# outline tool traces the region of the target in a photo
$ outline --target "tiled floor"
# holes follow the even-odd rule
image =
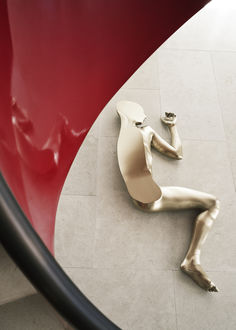
[[[55,243],[57,259],[79,287],[102,311],[123,329],[131,330],[168,329],[197,329],[232,330],[236,328],[236,217],[236,49],[236,2],[232,0],[214,0],[197,15],[188,22],[155,53],[122,88],[113,98],[102,112],[81,148],[69,174],[62,193],[57,214]],[[201,190],[215,194],[222,201],[220,214],[204,246],[202,257],[202,264],[220,289],[220,293],[212,294],[205,292],[178,270],[190,241],[194,212],[190,211],[174,213],[146,214],[139,211],[132,205],[118,169],[116,147],[119,128],[119,121],[115,109],[115,102],[126,99],[140,103],[149,117],[149,124],[168,140],[168,132],[161,124],[159,118],[164,111],[172,111],[177,113],[179,131],[183,141],[184,157],[182,161],[170,160],[155,152],[153,162],[155,180],[161,185],[179,185]]]
[[[0,243],[0,311],[2,305],[32,294],[35,293],[35,290],[28,280],[9,256],[6,252]],[[0,322],[0,330],[1,328],[1,320]]]
[[[70,329],[64,326],[52,308],[44,298],[37,294],[33,295],[8,304],[1,306],[0,311],[0,329],[3,330],[61,330]]]

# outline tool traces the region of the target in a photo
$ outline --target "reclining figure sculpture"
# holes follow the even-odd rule
[[[128,101],[122,101],[117,104],[117,111],[121,120],[121,125],[117,148],[118,159],[120,170],[129,193],[135,205],[143,211],[154,212],[174,210],[199,209],[200,212],[196,219],[192,239],[186,255],[180,267],[182,271],[192,278],[199,286],[208,291],[215,292],[219,291],[201,267],[200,258],[201,249],[214,222],[219,212],[219,200],[214,196],[210,194],[186,188],[169,186],[159,187],[152,178],[152,161],[151,146],[163,154],[167,156],[178,160],[182,159],[182,147],[181,142],[176,125],[176,115],[173,113],[165,113],[165,116],[161,117],[162,122],[169,128],[171,135],[171,146],[163,139],[149,126],[147,126],[143,123],[146,117],[142,108],[139,104]]]

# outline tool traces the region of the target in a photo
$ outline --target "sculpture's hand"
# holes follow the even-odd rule
[[[165,111],[165,116],[161,116],[161,119],[163,123],[169,127],[171,127],[175,125],[177,120],[176,115],[176,114],[169,112],[170,113],[166,112]]]

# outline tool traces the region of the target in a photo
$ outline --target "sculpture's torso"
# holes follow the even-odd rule
[[[153,181],[152,174],[152,164],[151,143],[153,134],[151,128],[147,126],[139,128],[129,123],[121,126],[117,149],[119,166],[122,175],[130,195],[134,199],[143,203],[151,203],[160,199],[161,195],[160,187]]]

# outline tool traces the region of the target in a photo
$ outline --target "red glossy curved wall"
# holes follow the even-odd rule
[[[76,0],[14,0],[8,1],[0,0],[0,168],[15,196],[27,216],[52,253],[55,215],[60,192],[71,164],[87,132],[102,109],[112,96],[145,60],[175,31],[209,0],[157,0],[153,1],[143,0]]]

